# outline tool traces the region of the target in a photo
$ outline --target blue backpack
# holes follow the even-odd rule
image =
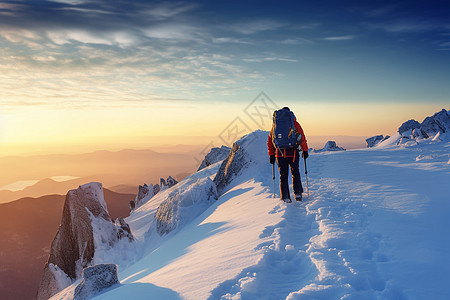
[[[297,138],[300,139],[297,135],[296,129],[294,123],[295,117],[293,113],[288,109],[281,109],[274,112],[273,117],[273,130],[272,141],[276,149],[285,149],[290,148],[297,147]]]

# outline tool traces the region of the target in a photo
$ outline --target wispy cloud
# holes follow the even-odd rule
[[[352,40],[356,38],[356,36],[354,35],[345,35],[341,36],[332,36],[323,38],[323,40],[330,41],[341,41]]]
[[[270,39],[263,33],[275,33],[285,27],[285,23],[269,18],[260,18],[231,23],[226,18],[211,26],[210,20],[192,17],[201,9],[200,5],[182,1],[176,2],[119,1],[99,0],[92,1],[76,0],[30,1],[12,0],[5,3],[0,2],[0,13],[4,13],[0,19],[0,43],[3,51],[0,60],[0,89],[3,105],[18,103],[22,106],[37,105],[80,107],[87,105],[97,107],[106,103],[110,105],[127,103],[131,105],[155,101],[159,99],[200,99],[247,89],[260,84],[270,75],[268,71],[251,65],[267,62],[298,63],[297,58],[278,53],[275,45],[297,45],[310,42],[302,38],[289,38],[284,35],[278,40],[272,35]],[[243,48],[247,56],[242,58]]]
[[[84,4],[89,2],[89,0],[49,0],[49,2],[64,3],[64,4],[77,5]]]
[[[170,24],[163,24],[149,27],[142,30],[145,36],[152,38],[162,39],[183,40],[202,40],[205,35],[204,31],[201,28],[186,24],[168,23]]]
[[[248,58],[244,58],[243,61],[248,62],[254,63],[269,62],[279,61],[280,62],[291,62],[295,63],[300,62],[296,59],[294,59],[283,57],[278,57],[270,56],[268,57],[262,57]]]
[[[2,94],[2,107],[15,106],[18,102],[20,107],[35,105],[41,106],[82,108],[86,106],[101,107],[107,103],[112,106],[150,104],[161,99],[198,99],[247,88],[264,79],[261,74],[242,66],[232,57],[191,48],[187,54],[185,48],[175,44],[162,47],[155,45],[142,45],[133,49],[133,55],[129,55],[126,51],[119,51],[111,47],[98,47],[94,44],[78,45],[76,53],[68,54],[58,49],[46,52],[37,51],[33,56],[27,53],[15,53],[13,49],[8,49],[0,59],[0,90]]]
[[[273,42],[282,44],[287,45],[305,45],[314,43],[311,40],[303,38],[293,38],[291,39],[286,39],[277,41],[273,41]]]
[[[235,44],[252,44],[252,42],[248,39],[237,38],[229,37],[222,37],[218,38],[213,38],[212,41],[213,43],[222,44],[228,43]]]
[[[164,2],[158,4],[143,11],[143,14],[147,15],[154,18],[158,20],[162,20],[175,17],[176,16],[190,11],[196,8],[198,6],[192,3],[174,2]]]

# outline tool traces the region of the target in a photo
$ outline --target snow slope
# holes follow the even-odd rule
[[[245,146],[253,161],[215,202],[191,222],[162,237],[152,233],[157,206],[168,197],[168,191],[159,194],[134,212],[127,220],[138,240],[127,255],[128,261],[119,263],[120,285],[97,296],[93,299],[348,299],[450,299],[450,288],[448,284],[450,237],[450,143],[425,140],[413,146],[393,146],[338,152],[313,153],[307,161],[311,196],[302,203],[286,204],[273,196],[272,170],[266,151],[267,132],[257,132]],[[218,162],[176,185],[181,189],[188,188],[188,182],[213,176],[220,166]],[[72,297],[76,283],[52,299],[67,299]],[[110,253],[112,263],[116,254]]]

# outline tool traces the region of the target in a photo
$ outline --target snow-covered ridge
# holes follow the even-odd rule
[[[446,299],[450,292],[445,276],[450,270],[447,252],[450,246],[447,210],[450,187],[449,142],[435,143],[419,143],[414,147],[396,147],[396,151],[381,147],[365,150],[340,151],[330,155],[312,154],[308,160],[308,174],[312,195],[302,203],[287,204],[279,201],[278,173],[274,192],[272,177],[272,166],[268,162],[266,143],[268,132],[258,131],[239,140],[224,161],[213,164],[188,177],[172,188],[159,193],[133,212],[125,221],[129,224],[135,238],[133,250],[120,251],[126,257],[121,264],[113,250],[104,251],[105,263],[118,263],[120,283],[98,295],[93,299],[146,299],[150,297],[158,299],[319,299]],[[72,299],[77,282],[52,299]],[[213,193],[220,182],[224,183],[219,192]],[[163,231],[158,232],[158,222],[163,225]],[[162,218],[155,218],[159,210]]]
[[[264,145],[267,138],[268,132],[255,132],[236,142],[226,161],[216,163],[205,168],[169,189],[164,189],[155,195],[150,193],[149,186],[141,187],[142,194],[139,200],[142,204],[135,209],[126,220],[130,225],[127,230],[121,230],[130,233],[131,237],[138,245],[133,248],[136,252],[129,257],[129,262],[139,258],[143,250],[142,247],[156,247],[161,240],[166,240],[165,235],[172,236],[189,224],[211,206],[218,198],[217,186],[223,193],[242,172],[244,168],[249,166],[252,160],[246,151],[249,150],[255,152],[255,143],[259,146]],[[129,264],[119,254],[132,248],[117,246],[111,248],[112,244],[107,240],[111,230],[106,230],[108,220],[103,221],[92,218],[92,233],[94,237],[96,263],[103,263],[114,262],[119,263],[119,267],[125,267]],[[217,177],[216,173],[223,179],[220,184],[212,181]],[[122,222],[127,225],[122,227],[127,228],[128,224],[124,221]],[[63,292],[63,298],[68,297]]]

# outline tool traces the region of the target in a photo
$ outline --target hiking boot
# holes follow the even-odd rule
[[[302,194],[297,195],[294,197],[296,197],[296,201],[302,201]]]
[[[292,200],[289,198],[285,198],[287,199],[280,199],[283,201],[287,203],[292,203]]]

